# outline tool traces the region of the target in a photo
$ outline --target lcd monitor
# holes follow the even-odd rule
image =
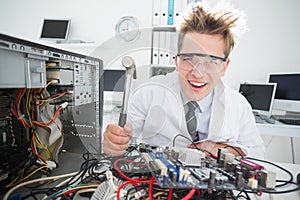
[[[295,72],[297,73],[273,73],[269,74],[269,83],[277,83],[277,85],[274,103],[274,109],[300,113],[300,72]]]
[[[44,19],[41,33],[40,37],[41,39],[56,40],[67,40],[70,26],[70,20],[68,19]]]
[[[254,113],[256,113],[266,115],[270,115],[272,111],[273,100],[274,100],[276,88],[276,83],[242,83],[244,84],[240,84],[239,92],[245,97],[250,104]]]

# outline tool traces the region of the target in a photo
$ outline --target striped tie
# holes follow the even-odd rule
[[[196,110],[199,106],[196,102],[192,101],[191,101],[186,104],[188,108],[186,115],[187,128],[190,134],[193,141],[195,141],[197,138],[197,120],[195,114],[195,108]]]

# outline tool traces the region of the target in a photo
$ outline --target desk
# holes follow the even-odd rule
[[[300,137],[300,126],[294,125],[287,125],[276,121],[275,124],[265,123],[257,123],[257,127],[261,134],[264,135],[280,136],[291,137]]]
[[[293,149],[297,146],[294,145],[294,138],[300,138],[300,126],[294,125],[290,125],[284,124],[280,122],[276,121],[275,124],[265,123],[257,123],[257,127],[262,136],[265,135],[275,136],[288,137],[290,138],[291,151],[292,157],[292,163],[296,163],[295,154],[295,150]],[[277,147],[280,148],[280,147],[281,146]]]
[[[257,196],[252,194],[250,195],[251,199],[264,200],[299,200],[300,198],[300,190],[294,192],[281,194],[273,194],[263,193],[262,196]],[[286,169],[292,173],[294,177],[294,180],[292,181],[296,182],[297,174],[300,173],[300,164],[280,163],[275,163],[278,165]],[[289,178],[288,174],[274,166],[263,163],[261,164],[267,168],[267,169],[276,173],[276,180],[288,180]],[[295,188],[294,185],[289,185],[291,186],[285,186],[280,189],[282,189],[286,190]]]

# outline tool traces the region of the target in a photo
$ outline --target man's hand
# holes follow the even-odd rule
[[[222,143],[218,143],[211,141],[204,141],[196,144],[196,146],[200,149],[208,152],[212,154],[212,156],[217,157],[219,147],[220,148],[225,148],[223,147],[228,146],[227,148],[229,152],[235,155],[235,157],[240,156],[240,154],[244,156],[247,155],[238,147],[233,147],[226,145],[228,144]],[[187,147],[191,148],[195,148],[196,147],[192,144],[191,144]]]
[[[106,129],[103,135],[104,135],[103,144],[103,149],[104,153],[109,155],[112,156],[119,156],[125,153],[125,151],[132,136],[132,128],[131,124],[128,123],[127,122],[123,128],[117,125],[107,125]]]

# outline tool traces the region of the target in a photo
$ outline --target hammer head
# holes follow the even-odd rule
[[[136,68],[135,63],[132,57],[128,56],[124,56],[126,57],[123,57],[122,61],[122,65],[126,68],[126,71],[133,73],[133,79],[136,79],[137,75],[136,74]]]

